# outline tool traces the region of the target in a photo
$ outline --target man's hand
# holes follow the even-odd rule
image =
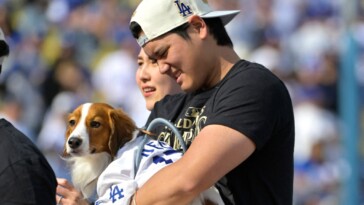
[[[90,205],[90,204],[87,200],[83,198],[82,193],[75,189],[75,188],[72,184],[67,181],[67,179],[61,178],[57,178],[58,185],[56,191],[57,194],[56,197],[57,204],[68,205]]]

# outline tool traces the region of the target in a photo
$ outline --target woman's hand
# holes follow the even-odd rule
[[[75,187],[70,183],[69,183],[67,179],[61,178],[57,178],[58,185],[56,191],[57,195],[56,196],[57,205],[90,205],[90,204],[87,200],[83,198],[82,193],[75,189]]]

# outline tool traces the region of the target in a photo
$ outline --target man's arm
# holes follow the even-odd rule
[[[0,204],[27,204],[48,205],[52,205],[56,204],[55,198],[56,180],[53,172],[46,163],[43,158],[34,156],[30,158],[25,158],[9,165],[0,175]],[[6,137],[13,137],[11,136],[3,136]]]
[[[206,189],[213,185],[226,174],[250,156],[255,151],[255,145],[251,140],[241,133],[228,127],[220,125],[208,125],[202,129],[185,154],[180,160],[158,172],[141,187],[137,192],[136,201],[138,205],[152,205],[156,204],[161,205],[166,204],[187,204]]]

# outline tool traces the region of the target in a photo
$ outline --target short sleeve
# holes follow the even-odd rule
[[[240,132],[250,138],[256,145],[259,150],[269,139],[273,130],[279,114],[281,105],[280,100],[287,100],[287,96],[283,98],[284,86],[281,81],[277,78],[267,69],[256,64],[251,64],[251,66],[245,69],[241,69],[230,75],[229,77],[220,87],[213,98],[213,102],[211,107],[205,109],[210,109],[211,114],[208,118],[206,124],[219,124],[227,126]]]

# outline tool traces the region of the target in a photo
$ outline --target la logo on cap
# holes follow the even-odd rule
[[[178,6],[179,12],[183,17],[185,17],[192,14],[192,12],[190,6],[187,5],[183,3],[178,0],[176,0],[174,1],[177,6]]]

